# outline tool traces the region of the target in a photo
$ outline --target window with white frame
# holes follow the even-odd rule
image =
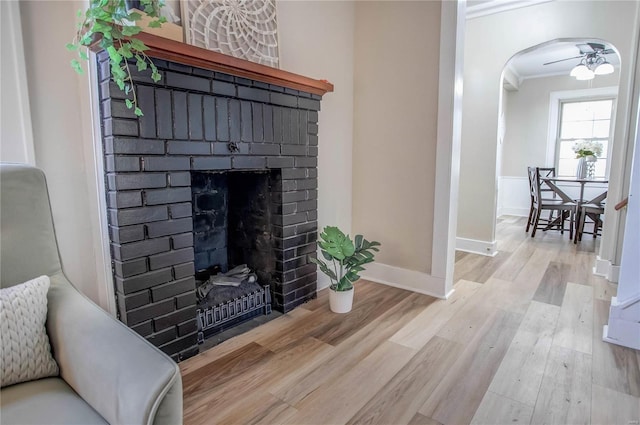
[[[578,160],[574,147],[578,144],[585,142],[593,146],[600,144],[602,148],[595,165],[595,177],[606,177],[608,170],[608,161],[614,98],[601,98],[586,100],[563,100],[560,104],[558,134],[556,148],[556,168],[558,176],[575,176]]]

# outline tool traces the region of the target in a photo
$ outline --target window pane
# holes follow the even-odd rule
[[[559,154],[559,158],[575,158],[576,155],[572,147],[574,143],[573,141],[561,141],[560,146]]]
[[[577,121],[575,122],[563,122],[561,128],[561,132],[560,137],[563,139],[582,139],[589,138],[593,137],[593,121]]]
[[[573,158],[569,159],[560,159],[558,163],[557,176],[575,176],[576,172],[577,164],[577,160]]]
[[[598,160],[595,164],[595,176],[598,177],[605,177],[606,167],[606,158],[604,159],[598,159]]]
[[[593,126],[593,137],[607,137],[609,136],[610,124],[610,120],[601,120],[597,121],[594,121]]]
[[[593,104],[591,107],[593,111],[593,118],[597,120],[603,120],[601,119],[609,120],[611,117],[612,107],[613,103],[611,99],[603,100],[595,102],[589,102]]]
[[[587,104],[589,102],[577,102],[573,103],[563,103],[562,118],[563,122],[574,121],[578,121],[591,120],[593,117],[593,113]]]

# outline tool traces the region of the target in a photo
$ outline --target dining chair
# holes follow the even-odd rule
[[[533,223],[534,214],[534,189],[537,180],[543,200],[555,200],[557,195],[550,187],[543,185],[542,178],[555,177],[555,167],[527,167],[528,171],[530,194],[530,209],[527,224],[525,231],[528,233],[530,228]],[[549,215],[549,220],[554,220],[554,210],[550,210]],[[550,198],[544,196],[546,192],[550,192],[552,194]]]
[[[573,202],[567,202],[561,199],[546,199],[542,197],[541,181],[540,176],[540,167],[528,167],[528,172],[530,184],[532,202],[529,221],[527,225],[527,232],[532,225],[532,230],[531,237],[535,236],[536,230],[541,229],[545,231],[555,228],[563,234],[565,230],[569,230],[570,239],[573,239],[573,233],[574,217],[577,203]],[[548,219],[541,218],[542,212],[546,210],[551,212]],[[569,219],[569,229],[565,229],[565,221]],[[554,217],[552,212],[557,212],[558,216]]]
[[[576,231],[574,239],[574,244],[582,240],[583,233],[592,234],[594,239],[600,234],[599,231],[602,227],[602,221],[601,217],[604,213],[605,206],[605,202],[608,192],[606,191],[584,204],[579,205],[576,217]],[[593,232],[585,232],[584,229],[587,216],[593,221]]]

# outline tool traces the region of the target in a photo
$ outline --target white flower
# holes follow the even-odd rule
[[[589,156],[593,156],[598,157],[602,155],[602,150],[603,148],[602,143],[598,142],[590,141],[580,140],[573,144],[573,149],[577,156],[577,158]]]

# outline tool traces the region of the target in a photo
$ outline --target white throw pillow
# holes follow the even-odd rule
[[[51,282],[47,276],[41,276],[27,282],[0,290],[0,367],[1,371],[0,382],[2,387],[22,382],[58,375],[59,369],[51,353],[49,339],[46,332],[45,325],[47,314],[47,293]]]

